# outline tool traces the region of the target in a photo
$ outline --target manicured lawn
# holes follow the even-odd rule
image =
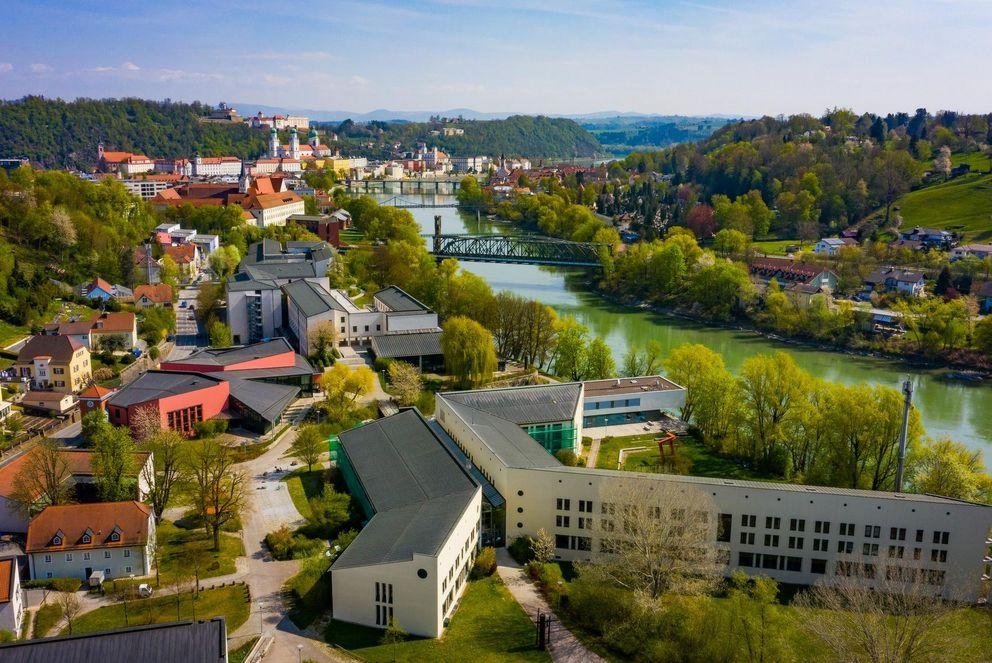
[[[687,474],[694,476],[735,479],[772,480],[736,463],[732,459],[715,453],[692,438],[679,438],[680,451],[693,462]],[[632,453],[627,455],[623,469],[627,471],[648,472],[666,472],[670,471],[660,464],[660,457],[656,445],[646,450]]]
[[[4,348],[30,333],[29,328],[25,326],[15,325],[5,321],[0,321],[0,348]]]
[[[46,636],[52,629],[62,619],[63,613],[62,608],[58,605],[54,603],[44,603],[36,613],[32,638],[38,638]]]
[[[786,247],[791,245],[800,246],[800,241],[796,239],[777,240],[769,240],[753,241],[752,246],[755,250],[765,254],[774,255],[786,255]],[[803,250],[812,250],[813,243],[807,241],[802,243]]]
[[[448,628],[440,639],[412,639],[398,644],[380,645],[382,631],[335,621],[329,624],[325,633],[326,641],[352,651],[364,661],[462,661],[474,663],[505,661],[550,661],[548,654],[534,648],[535,628],[497,576],[470,582]]]
[[[304,518],[308,518],[311,514],[308,500],[321,495],[325,483],[324,478],[325,470],[316,468],[309,472],[304,468],[300,468],[283,478],[295,506]]]
[[[652,433],[650,434],[605,438],[600,442],[600,446],[596,462],[596,467],[600,469],[618,469],[618,461],[620,449],[642,446],[652,447],[654,439],[658,437],[659,433]]]
[[[246,554],[243,543],[239,536],[222,533],[220,540],[221,548],[219,552],[212,551],[212,537],[202,529],[182,529],[167,521],[162,521],[157,530],[157,536],[164,545],[159,566],[160,582],[164,585],[172,584],[179,574],[193,574],[193,568],[190,563],[191,555],[195,553],[204,557],[200,570],[201,579],[231,574],[236,572],[235,558]]]
[[[193,592],[142,599],[129,600],[127,606],[128,624],[133,625],[171,622],[176,620],[207,619],[218,616],[225,616],[227,632],[232,633],[247,620],[249,613],[249,600],[247,588],[243,583],[229,586],[201,591],[198,599],[193,600]],[[85,614],[77,619],[73,626],[73,634],[85,633],[111,629],[119,629],[125,626],[124,603],[116,603]]]

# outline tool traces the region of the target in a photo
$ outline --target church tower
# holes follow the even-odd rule
[[[279,144],[278,133],[275,127],[272,127],[270,131],[269,144],[269,154],[270,158],[279,158]]]
[[[317,150],[319,145],[319,140],[317,132],[315,128],[311,128],[308,135],[308,143],[313,149],[316,154]]]
[[[296,128],[293,126],[290,130],[289,157],[292,159],[300,159],[300,146],[298,133]]]

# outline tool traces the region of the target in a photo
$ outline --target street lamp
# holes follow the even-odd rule
[[[298,659],[299,663],[302,663],[302,655],[303,645],[298,643],[297,647],[298,655]]]

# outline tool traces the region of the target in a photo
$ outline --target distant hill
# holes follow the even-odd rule
[[[68,168],[91,169],[96,163],[98,143],[103,142],[108,149],[132,151],[163,158],[188,157],[198,151],[203,156],[235,155],[244,158],[255,158],[266,150],[266,135],[243,124],[205,123],[200,120],[210,112],[211,107],[198,103],[192,104],[129,98],[96,100],[82,99],[70,102],[39,97],[26,97],[16,101],[0,101],[0,155],[7,157],[24,157],[47,168]]]
[[[709,116],[705,117],[623,114],[606,117],[591,116],[578,120],[582,126],[596,136],[606,151],[618,155],[625,155],[631,152],[656,149],[683,142],[699,141],[708,138],[713,132],[730,123],[737,121],[723,117]]]
[[[425,122],[434,116],[456,118],[460,117],[466,120],[485,120],[504,119],[515,114],[511,112],[482,112],[466,108],[459,108],[443,110],[400,110],[378,109],[367,112],[360,112],[344,110],[325,110],[275,106],[243,102],[228,104],[235,108],[245,117],[261,112],[266,115],[278,114],[299,114],[319,122],[339,122],[349,119],[361,123],[374,121],[391,122],[397,121],[410,122]]]

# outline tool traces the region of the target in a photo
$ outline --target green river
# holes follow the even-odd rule
[[[992,386],[950,383],[938,379],[939,372],[912,368],[899,362],[818,350],[771,340],[755,334],[724,328],[706,326],[645,311],[616,306],[600,297],[584,285],[589,275],[581,271],[528,265],[462,262],[463,267],[485,278],[496,292],[504,289],[549,304],[560,314],[571,314],[596,334],[604,337],[612,349],[619,367],[624,353],[631,345],[642,346],[650,339],[659,340],[666,350],[687,342],[701,343],[722,354],[728,369],[736,372],[744,360],[755,354],[781,350],[790,353],[803,368],[814,376],[843,383],[873,382],[898,388],[907,375],[914,384],[914,402],[921,412],[928,434],[934,437],[945,435],[986,452],[986,464],[992,464]],[[442,233],[496,233],[508,231],[508,226],[483,219],[479,222],[472,216],[450,208],[410,208],[426,234],[433,234],[433,216],[442,215]],[[420,201],[452,202],[452,197],[403,196]]]

